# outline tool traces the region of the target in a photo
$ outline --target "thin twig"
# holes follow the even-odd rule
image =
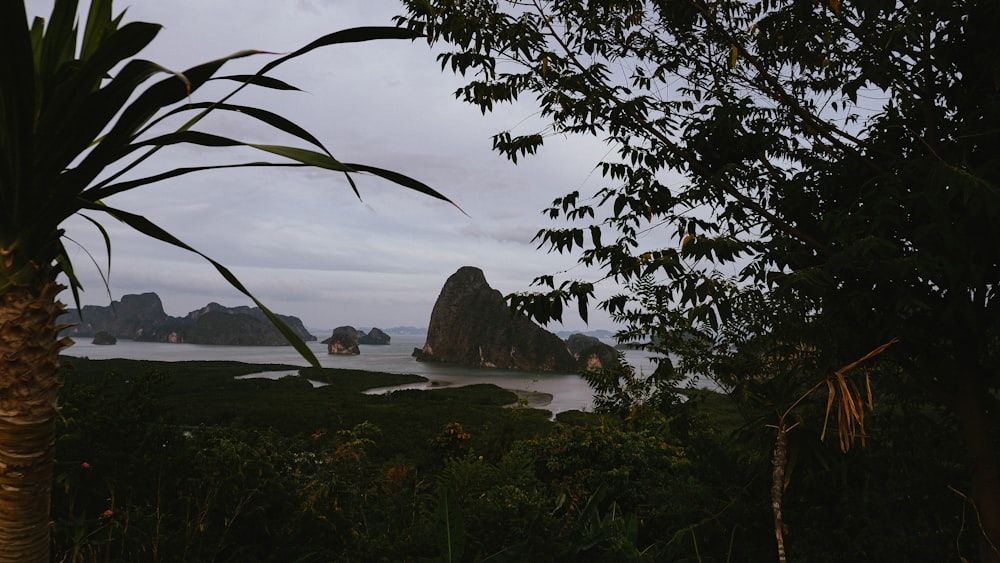
[[[977,525],[979,532],[989,545],[991,549],[994,553],[1000,552],[989,536],[986,532],[976,502],[971,497],[949,485],[946,487],[960,497],[968,504],[971,506],[976,517]],[[964,521],[964,512],[963,514],[963,523]]]

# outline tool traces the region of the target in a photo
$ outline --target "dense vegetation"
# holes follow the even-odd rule
[[[234,380],[236,375],[295,367],[219,362],[162,362],[68,359],[53,503],[54,561],[761,561],[775,559],[769,500],[771,447],[756,421],[747,421],[727,395],[689,389],[688,400],[619,414],[566,412],[553,421],[547,411],[503,405],[516,402],[515,394],[489,385],[365,395],[363,389],[412,382],[419,377],[326,369],[306,371],[309,378],[330,383],[316,389],[302,377]],[[806,561],[945,561],[970,552],[975,533],[972,510],[949,488],[962,489],[967,478],[955,460],[959,446],[941,437],[955,430],[947,413],[902,399],[874,411],[867,438],[878,446],[840,454],[835,441],[820,442],[816,425],[806,425],[790,435],[800,446],[784,508],[790,514],[789,559]]]
[[[608,382],[610,396],[670,403],[671,383],[691,374],[707,374],[741,402],[773,445],[772,528],[778,552],[821,539],[795,533],[805,522],[791,510],[793,492],[823,466],[801,471],[812,446],[811,424],[846,450],[866,444],[892,457],[901,437],[873,439],[869,409],[876,403],[905,419],[947,409],[954,434],[937,434],[941,449],[969,477],[952,493],[973,511],[979,561],[1000,562],[1000,464],[996,418],[1000,388],[1000,121],[1000,5],[994,0],[668,0],[404,0],[405,12],[396,22],[426,35],[444,69],[466,77],[455,97],[486,112],[514,100],[534,102],[540,119],[494,135],[494,149],[515,163],[564,135],[596,137],[610,148],[601,160],[580,165],[602,175],[600,189],[584,194],[572,185],[543,212],[558,223],[536,234],[541,248],[574,254],[582,267],[536,278],[543,291],[512,295],[511,303],[542,322],[560,318],[566,305],[574,302],[584,316],[597,284],[615,281],[625,289],[599,303],[626,327],[625,336],[673,358],[646,381]],[[849,518],[820,535],[841,535],[854,521]],[[850,474],[870,471],[850,453]],[[822,394],[826,409],[808,408]],[[956,442],[965,447],[962,456],[949,450]]]
[[[561,0],[405,0],[399,28],[363,28],[328,35],[245,76],[216,76],[227,59],[215,60],[143,87],[163,69],[135,56],[160,28],[113,17],[110,0],[93,0],[83,26],[76,27],[77,1],[56,0],[50,20],[28,26],[22,3],[0,2],[0,121],[0,560],[22,562],[48,560],[50,528],[56,561],[601,561],[616,560],[1000,561],[1000,476],[998,470],[1000,155],[1000,8],[994,0],[841,1]],[[470,78],[457,96],[485,110],[525,95],[537,100],[544,123],[538,132],[497,134],[494,147],[513,161],[538,151],[552,134],[597,135],[616,149],[597,165],[607,184],[592,196],[569,192],[544,212],[565,224],[538,232],[542,246],[570,253],[624,290],[602,304],[641,346],[674,355],[653,374],[593,374],[600,413],[568,413],[552,423],[542,411],[502,408],[513,396],[490,387],[364,395],[361,388],[407,378],[316,371],[331,384],[318,390],[296,377],[275,382],[231,380],[255,365],[73,361],[60,404],[59,275],[80,289],[63,246],[62,220],[78,212],[113,218],[165,243],[194,250],[146,219],[106,204],[113,195],[200,170],[261,165],[254,161],[175,169],[139,178],[122,176],[166,145],[249,146],[268,153],[271,166],[312,166],[346,174],[369,172],[434,197],[444,197],[417,181],[375,167],[337,162],[312,135],[267,110],[192,98],[208,79],[234,80],[234,90],[292,90],[268,71],[321,46],[378,38],[418,37],[438,46],[443,65]],[[545,292],[513,297],[515,306],[542,321],[559,318],[573,300],[585,316],[595,281],[540,276]],[[302,147],[248,144],[193,129],[209,111],[236,113],[302,142]],[[680,392],[674,385],[690,374],[709,375],[726,393]],[[189,117],[161,135],[149,127],[180,113]],[[210,261],[231,284],[246,291],[225,267]]]

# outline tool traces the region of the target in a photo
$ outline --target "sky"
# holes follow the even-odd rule
[[[576,265],[575,256],[548,253],[531,242],[539,228],[559,226],[541,212],[555,198],[576,190],[588,196],[602,185],[594,165],[610,152],[598,139],[550,137],[539,153],[513,164],[491,150],[491,136],[502,130],[531,134],[543,126],[530,100],[484,115],[452,94],[464,82],[440,66],[427,43],[395,40],[326,47],[280,68],[274,75],[301,88],[303,92],[252,92],[231,101],[271,109],[308,128],[340,160],[387,168],[421,180],[453,200],[461,209],[370,176],[356,176],[361,201],[339,173],[298,169],[254,169],[191,174],[107,199],[109,205],[144,215],[195,248],[229,267],[256,297],[277,313],[297,316],[311,328],[425,326],[444,281],[461,266],[481,267],[490,285],[504,293],[527,290],[536,275],[552,274],[595,281],[600,275]],[[139,55],[176,71],[247,48],[287,53],[331,31],[362,25],[392,25],[391,17],[404,11],[398,2],[387,0],[135,0],[116,2],[116,12],[127,7],[126,19],[164,24],[156,41]],[[107,305],[110,299],[100,275],[107,274],[111,299],[130,293],[157,292],[169,315],[182,316],[213,301],[229,306],[252,304],[200,257],[146,238],[107,218],[102,219],[112,238],[111,269],[100,232],[86,221],[76,217],[65,224],[76,271],[84,286],[82,304]],[[263,153],[182,148],[160,151],[146,173],[199,164],[263,160]],[[251,142],[291,143],[290,139],[243,118],[224,116],[204,121],[205,130]],[[592,308],[588,325],[573,312],[549,330],[615,329],[605,313]],[[226,67],[227,73],[253,72],[270,58],[256,57]],[[29,17],[49,14],[52,1],[28,0]],[[619,289],[605,281],[596,288],[598,297],[608,297]]]

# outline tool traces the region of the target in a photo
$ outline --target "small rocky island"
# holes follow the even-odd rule
[[[87,305],[82,308],[82,316],[75,310],[60,317],[59,323],[72,325],[61,333],[71,337],[84,337],[101,335],[101,340],[124,338],[138,341],[225,345],[271,346],[289,345],[287,340],[270,322],[260,308],[243,306],[225,307],[215,302],[181,317],[171,317],[164,312],[162,302],[157,294],[149,293],[124,295],[120,301],[114,301],[108,306]],[[305,328],[301,320],[292,316],[277,315],[295,334],[305,341],[317,340]]]
[[[331,337],[323,342],[327,344],[328,354],[335,355],[356,355],[360,354],[358,331],[354,327],[348,326],[342,326],[334,329]]]
[[[489,286],[482,271],[474,267],[462,267],[446,281],[433,308],[424,346],[413,351],[418,361],[446,363],[467,366],[529,371],[563,372],[567,373],[596,369],[610,369],[619,365],[618,353],[611,347],[594,338],[576,334],[567,342],[510,309],[506,304],[501,293]]]
[[[389,345],[391,341],[391,337],[386,333],[378,328],[372,328],[366,333],[359,331],[359,344],[370,345]]]
[[[391,337],[379,328],[372,328],[367,333],[350,326],[342,326],[335,328],[330,338],[322,341],[323,344],[327,344],[329,354],[336,355],[355,355],[360,354],[359,345],[390,345]]]
[[[108,332],[104,331],[100,331],[95,334],[93,338],[92,343],[96,345],[113,345],[117,344],[117,338],[112,334]]]

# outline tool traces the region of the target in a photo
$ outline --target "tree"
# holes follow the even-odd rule
[[[442,66],[473,77],[455,96],[485,110],[528,94],[538,101],[547,129],[522,135],[500,132],[493,147],[513,161],[541,150],[548,135],[573,133],[600,136],[617,150],[617,157],[597,164],[608,184],[590,197],[574,192],[556,200],[545,213],[570,225],[540,230],[537,240],[554,251],[579,253],[580,264],[597,266],[626,290],[600,304],[627,323],[626,336],[680,356],[678,371],[695,374],[741,354],[774,359],[808,352],[808,371],[794,371],[806,389],[897,338],[877,359],[897,377],[882,384],[908,385],[930,401],[943,401],[958,418],[968,454],[968,492],[979,518],[979,556],[982,561],[1000,561],[1000,491],[994,430],[997,385],[1000,182],[1000,47],[991,36],[1000,20],[1000,7],[986,0],[867,2],[780,0],[517,1],[405,0],[408,14],[397,22],[451,48],[439,55]],[[548,290],[512,296],[512,304],[542,321],[560,317],[564,304],[575,300],[584,311],[594,282],[541,276],[535,281]],[[768,362],[758,362],[757,371],[743,370],[742,377],[767,375]]]
[[[373,174],[422,193],[448,201],[433,189],[404,175],[379,168],[336,160],[318,139],[299,126],[268,110],[231,103],[232,96],[245,88],[296,90],[293,86],[268,75],[273,68],[324,46],[378,39],[414,39],[415,33],[391,27],[353,28],[329,34],[292,53],[271,60],[252,75],[221,75],[220,71],[229,60],[265,54],[260,51],[243,51],[177,73],[135,56],[155,38],[161,26],[140,22],[125,23],[112,13],[112,0],[92,0],[82,29],[77,23],[77,0],[56,0],[48,22],[39,18],[29,25],[23,3],[0,2],[0,44],[4,53],[0,66],[0,561],[48,561],[48,511],[52,477],[54,426],[59,386],[59,352],[72,343],[59,337],[57,319],[65,308],[57,299],[64,287],[57,278],[65,275],[78,305],[80,286],[63,244],[65,234],[60,225],[76,213],[84,216],[102,232],[110,253],[109,237],[96,217],[111,217],[154,239],[201,254],[144,217],[107,204],[114,195],[202,170],[268,166],[315,167],[344,174],[357,194],[353,173]],[[150,163],[160,148],[179,144],[206,148],[248,146],[270,156],[274,161],[236,162],[172,169],[144,177],[137,172],[138,163]],[[301,146],[250,144],[195,128],[210,111],[240,114],[266,128],[295,137]],[[205,256],[231,284],[254,300],[313,364],[317,363],[310,351],[223,266]],[[191,98],[209,80],[228,81],[235,85],[231,94],[211,103]]]

